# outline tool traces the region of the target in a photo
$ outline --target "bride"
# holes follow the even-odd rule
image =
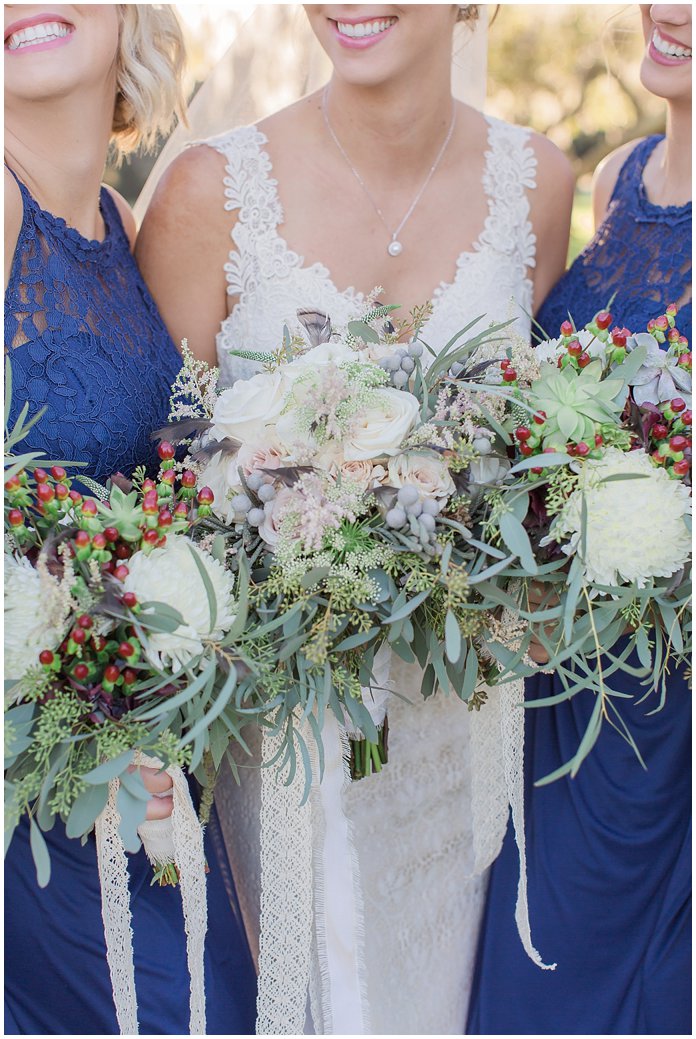
[[[228,355],[231,348],[266,351],[278,347],[284,323],[295,324],[298,307],[321,309],[340,327],[356,315],[366,295],[378,285],[382,301],[402,304],[402,315],[430,298],[434,309],[421,335],[436,351],[467,322],[484,313],[486,322],[514,317],[518,333],[530,337],[530,317],[564,269],[574,182],[568,163],[546,138],[489,117],[453,98],[449,84],[453,31],[457,20],[476,21],[478,6],[416,5],[306,5],[310,26],[334,67],[328,86],[255,125],[234,129],[182,153],[166,171],[151,202],[138,240],[137,259],[175,342],[185,338],[196,355],[219,366],[225,382],[251,375],[255,365]],[[378,1033],[462,1034],[464,1028],[486,873],[475,875],[470,742],[473,716],[455,695],[421,702],[419,675],[394,662],[390,683],[401,695],[390,700],[390,763],[383,773],[351,785],[344,802],[358,857],[365,912],[365,984],[371,1031]],[[227,790],[227,825],[252,946],[258,943],[258,890],[253,769],[237,794]],[[333,1031],[331,1020],[318,1021],[314,1003],[314,1031]]]

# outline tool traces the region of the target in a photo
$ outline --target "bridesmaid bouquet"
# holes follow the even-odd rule
[[[253,635],[238,618],[245,610],[244,591],[205,544],[191,540],[191,532],[210,510],[213,496],[209,488],[198,489],[194,473],[174,474],[172,446],[164,444],[160,448],[161,469],[156,483],[138,472],[125,490],[115,482],[100,499],[79,492],[63,466],[39,467],[31,456],[6,456],[5,505],[5,647],[6,843],[22,815],[29,817],[31,842],[40,886],[49,882],[50,861],[43,835],[61,817],[71,838],[87,835],[114,797],[120,836],[127,851],[138,850],[141,835],[161,883],[177,882],[178,869],[172,844],[149,822],[142,831],[148,797],[134,761],[174,770],[186,765],[208,784],[231,739],[236,740],[260,666],[253,652]],[[203,795],[202,822],[213,798],[210,788]]]
[[[190,439],[190,455],[186,462],[214,492],[212,514],[197,528],[223,539],[225,562],[232,571],[250,575],[249,599],[262,630],[281,633],[275,660],[279,684],[266,703],[276,731],[284,735],[280,766],[293,761],[298,747],[310,782],[310,754],[300,727],[307,722],[321,751],[322,721],[327,710],[352,733],[352,774],[356,778],[380,769],[386,758],[386,706],[389,693],[389,650],[406,662],[421,664],[423,696],[452,686],[463,700],[479,705],[481,642],[491,605],[479,592],[485,580],[512,561],[512,555],[475,537],[474,504],[484,504],[483,486],[507,470],[492,456],[498,423],[485,405],[498,406],[483,381],[489,362],[480,363],[462,391],[452,389],[451,365],[461,356],[476,356],[504,326],[492,326],[453,352],[454,340],[425,369],[419,331],[428,307],[412,313],[410,323],[395,329],[389,318],[395,308],[370,304],[364,316],[338,334],[325,314],[297,312],[305,334],[292,336],[287,329],[280,350],[269,354],[239,353],[264,365],[264,371],[218,392],[215,373],[185,353],[185,366],[173,392],[171,418],[176,422],[163,435]]]
[[[591,720],[574,757],[545,781],[567,773],[574,775],[597,739],[603,720],[615,727],[641,757],[620,711],[620,693],[611,691],[612,676],[624,671],[635,677],[637,690],[660,694],[659,707],[665,701],[667,673],[687,662],[691,648],[690,553],[691,386],[691,355],[687,341],[674,326],[676,307],[672,306],[636,335],[616,325],[609,311],[600,311],[585,329],[576,330],[571,321],[564,322],[559,338],[538,344],[539,374],[530,384],[521,386],[511,358],[500,361],[502,375],[512,395],[504,422],[513,466],[510,478],[488,494],[497,534],[519,560],[481,589],[528,625],[515,647],[493,638],[487,642],[499,665],[499,682],[532,672],[527,654],[532,636],[541,644],[565,688],[561,700],[590,689],[597,695]],[[540,699],[526,706],[540,707],[552,702]]]

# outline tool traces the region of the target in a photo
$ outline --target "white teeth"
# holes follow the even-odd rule
[[[366,37],[379,35],[391,26],[397,20],[394,18],[390,18],[355,24],[338,21],[337,26],[342,35],[352,38],[360,39]]]
[[[653,45],[658,52],[665,55],[675,57],[691,57],[692,53],[691,49],[668,41],[661,36],[656,28],[653,32],[652,41]]]
[[[63,23],[53,22],[49,22],[23,28],[12,34],[7,43],[7,49],[15,50],[30,46],[35,42],[43,43],[64,37],[71,31],[68,26]]]

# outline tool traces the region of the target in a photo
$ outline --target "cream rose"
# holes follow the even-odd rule
[[[352,482],[365,491],[377,486],[384,479],[386,472],[383,466],[379,465],[375,466],[369,460],[357,460],[353,461],[345,462],[340,466],[340,472],[343,478]]]
[[[296,501],[296,496],[290,487],[282,487],[272,501],[266,503],[264,507],[265,519],[258,529],[262,539],[272,548],[278,543],[281,522],[285,513],[290,505]]]
[[[361,354],[340,342],[328,342],[315,347],[283,367],[283,372],[286,379],[291,382],[308,372],[314,370],[318,367],[333,364],[338,365],[346,361],[361,360]]]
[[[215,405],[212,418],[213,424],[212,435],[216,438],[231,437],[243,442],[266,439],[264,435],[267,428],[273,425],[280,415],[286,400],[288,384],[281,372],[277,371],[272,373],[262,372],[246,380],[239,380],[219,396]]]
[[[398,487],[408,484],[415,486],[425,498],[448,498],[455,492],[455,486],[446,464],[441,457],[432,453],[409,451],[390,458],[387,471],[387,481],[391,486]]]
[[[373,459],[386,455],[391,456],[397,454],[404,440],[417,421],[419,415],[420,405],[416,397],[405,391],[387,387],[374,390],[374,404],[357,415],[353,421],[353,428],[344,441],[344,457],[346,462]]]
[[[276,469],[286,464],[284,450],[280,443],[275,441],[258,444],[247,443],[242,445],[237,455],[237,464],[247,477],[254,471],[261,469]]]

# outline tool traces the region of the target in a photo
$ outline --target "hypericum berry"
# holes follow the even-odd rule
[[[115,684],[120,676],[120,670],[115,664],[109,664],[104,671],[104,679],[111,684]]]
[[[144,495],[151,491],[156,491],[156,486],[155,482],[151,479],[147,478],[142,482],[141,489]]]
[[[579,457],[584,457],[588,455],[590,451],[589,445],[586,442],[582,441],[575,445],[576,453]]]
[[[669,329],[669,323],[668,319],[666,315],[662,315],[654,320],[654,327],[660,331],[665,332]]]
[[[73,675],[76,680],[80,682],[84,682],[88,678],[89,674],[89,669],[87,665],[83,663],[79,663],[74,667],[73,671]]]
[[[124,560],[130,558],[131,554],[131,550],[130,546],[123,542],[119,542],[115,547],[114,552],[115,557],[120,560]]]
[[[607,329],[612,322],[613,318],[610,312],[603,310],[596,314],[594,321],[598,328],[602,330]]]
[[[686,404],[684,400],[679,397],[675,397],[670,403],[672,411],[678,414],[686,408]]]
[[[72,502],[75,505],[79,504],[82,500],[82,496],[77,490],[71,489],[69,492],[69,497]]]
[[[508,367],[503,373],[503,381],[511,383],[517,380],[517,372],[512,367]]]
[[[511,363],[510,360],[506,358],[506,359],[501,360],[500,365],[501,370],[504,371],[508,369]]]
[[[81,509],[82,514],[86,516],[96,516],[98,511],[96,502],[92,499],[88,499],[83,502]]]
[[[156,514],[159,509],[157,492],[155,488],[154,490],[148,490],[143,497],[142,508],[143,513],[150,515]]]
[[[7,493],[11,493],[19,489],[21,485],[20,480],[18,475],[14,475],[10,480],[6,481],[4,485]]]
[[[166,441],[162,441],[157,450],[159,458],[164,461],[173,459],[175,456],[175,449],[171,443]]]
[[[99,551],[103,551],[106,547],[107,543],[107,539],[103,533],[100,532],[95,534],[92,538],[92,545],[95,549]]]
[[[119,537],[119,532],[117,528],[112,526],[104,528],[103,534],[107,541],[113,543],[117,541]]]
[[[188,489],[195,487],[197,480],[196,475],[190,470],[185,470],[181,476],[181,482],[182,486]]]
[[[570,336],[574,333],[574,329],[572,324],[568,319],[561,324],[560,328],[560,332],[562,336]]]
[[[55,486],[56,497],[58,501],[64,501],[68,499],[69,495],[69,490],[68,486],[64,483],[58,482]]]
[[[664,456],[660,453],[658,449],[651,453],[651,457],[656,464],[660,465],[664,465],[666,460]]]
[[[45,484],[49,478],[48,473],[44,469],[37,467],[34,471],[35,480],[37,484]]]
[[[105,648],[106,644],[106,640],[103,636],[94,634],[92,637],[92,644],[94,648],[97,653],[101,653]]]
[[[521,442],[519,446],[520,453],[525,457],[531,456],[534,453],[532,448],[525,442]]]
[[[52,486],[46,483],[42,483],[37,486],[36,493],[39,501],[45,504],[54,500],[55,496],[55,492]]]
[[[129,668],[125,668],[122,674],[125,685],[130,685],[136,682],[137,676],[136,672]]]
[[[677,315],[678,309],[677,303],[671,302],[665,309],[666,314],[673,317]]]
[[[173,521],[173,516],[171,512],[167,509],[161,509],[158,516],[158,526],[163,527],[170,526]]]
[[[50,650],[43,650],[39,655],[39,662],[44,666],[49,666],[53,664],[55,658],[54,653]]]
[[[166,484],[173,484],[176,479],[176,475],[173,469],[169,469],[161,472],[159,477],[160,481]]]
[[[78,645],[83,645],[86,640],[87,636],[85,630],[79,627],[74,627],[70,634],[72,641]]]
[[[679,342],[680,336],[679,330],[676,328],[671,328],[667,334],[667,340],[671,343]]]
[[[672,468],[673,472],[680,476],[684,476],[688,474],[690,467],[690,463],[688,459],[682,459],[682,460],[675,462]]]
[[[53,466],[50,471],[51,475],[55,480],[60,482],[66,479],[67,475],[66,471],[63,467],[59,466]]]
[[[77,623],[79,627],[83,629],[88,630],[93,627],[93,620],[90,615],[85,613],[81,615],[77,618]]]
[[[184,517],[188,516],[189,506],[183,502],[179,502],[176,506],[174,510],[174,515],[178,517]]]
[[[130,591],[124,593],[122,597],[122,603],[126,608],[131,609],[137,605],[137,598],[134,592]]]
[[[213,503],[214,499],[214,493],[210,487],[205,486],[199,490],[197,497],[198,504],[205,504],[209,505]]]
[[[584,351],[577,358],[578,365],[581,369],[585,367],[590,363],[591,359],[590,355]]]
[[[543,473],[543,467],[539,466],[535,466],[530,469],[530,472],[536,475],[539,475]]]
[[[88,532],[83,530],[79,530],[76,534],[74,539],[76,544],[78,548],[85,548],[89,546],[91,542],[90,536]]]
[[[19,509],[10,509],[7,516],[10,526],[14,527],[18,527],[24,524],[24,517],[22,513]]]
[[[689,445],[689,439],[681,435],[676,435],[671,438],[669,442],[669,446],[672,451],[680,452],[686,449]]]
[[[662,423],[655,423],[650,432],[651,437],[656,440],[664,440],[668,435],[669,431],[667,426]]]
[[[531,435],[531,432],[528,427],[520,426],[515,429],[514,434],[518,441],[525,441],[529,439]]]
[[[130,642],[124,641],[118,646],[118,655],[125,659],[129,659],[135,656],[136,652],[135,647]]]
[[[543,425],[546,420],[547,416],[544,410],[540,410],[533,415],[533,420],[536,424]]]
[[[582,353],[583,349],[581,343],[576,339],[572,339],[567,345],[567,350],[570,355],[576,357]]]
[[[594,441],[596,447],[598,447],[602,446],[603,442],[603,436],[600,434],[595,434]]]
[[[611,340],[613,345],[621,348],[625,347],[630,332],[625,328],[620,328],[617,326],[611,331]]]
[[[688,351],[681,354],[678,360],[678,365],[682,367],[689,368],[692,366],[692,355],[690,351]]]
[[[151,528],[145,531],[143,535],[143,541],[147,544],[151,545],[155,545],[159,539],[159,535],[156,529]]]
[[[120,581],[124,581],[129,574],[129,568],[123,564],[119,564],[119,565],[115,567],[113,571],[113,575],[115,579]]]
[[[692,410],[684,410],[680,415],[681,422],[688,426],[692,424]]]

